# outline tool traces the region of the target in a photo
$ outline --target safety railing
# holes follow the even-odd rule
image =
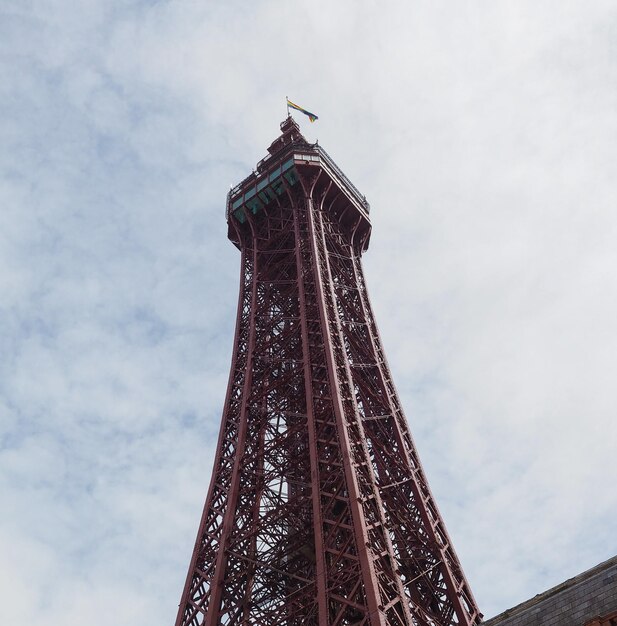
[[[317,151],[322,162],[340,180],[351,195],[366,212],[370,213],[370,205],[363,194],[354,185],[325,150],[317,144],[292,144],[281,154],[276,155],[278,163],[283,161],[289,153],[309,151]],[[250,183],[261,177],[262,170],[268,170],[263,166],[270,160],[269,155],[259,163],[257,173],[255,170],[238,184],[231,188],[227,195],[226,218],[228,218],[232,209],[232,199],[240,193]]]

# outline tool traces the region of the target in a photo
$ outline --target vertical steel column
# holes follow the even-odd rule
[[[296,255],[298,290],[302,331],[304,374],[307,416],[307,433],[310,453],[311,475],[311,488],[315,545],[317,599],[319,615],[318,620],[319,626],[328,626],[328,620],[325,559],[323,536],[323,526],[321,510],[321,495],[320,491],[318,453],[316,438],[317,430],[313,405],[312,359],[308,328],[306,295],[304,284],[305,276],[311,275],[315,276],[316,268],[311,264],[306,268],[301,252],[301,245],[306,241],[306,221],[303,225],[305,233],[303,235],[300,222],[301,216],[301,210],[296,210],[294,214],[294,224],[296,244]],[[303,199],[308,207],[309,199],[314,188],[313,184],[308,195]],[[308,211],[305,206],[304,218]]]
[[[327,358],[327,368],[332,392],[340,442],[347,485],[349,492],[357,545],[369,611],[371,626],[386,626],[380,607],[380,599],[379,588],[373,560],[369,550],[366,520],[360,504],[362,499],[358,486],[349,437],[347,430],[342,402],[341,390],[333,348],[330,325],[334,323],[326,306],[323,274],[327,273],[325,262],[321,257],[314,225],[314,212],[312,198],[307,198],[307,213],[310,239],[316,266],[316,282],[318,286],[318,304],[321,315],[322,329]]]
[[[400,623],[411,625],[412,621],[409,606],[403,601],[404,591],[400,577],[395,574],[392,564],[396,563],[396,559],[391,541],[386,530],[387,526],[383,511],[383,507],[365,438],[360,435],[358,447],[362,454],[361,458],[364,465],[371,494],[370,498],[374,500],[375,506],[375,516],[379,521],[374,526],[379,525],[381,538],[385,551],[374,561],[382,564],[382,576],[388,576],[397,594],[392,598],[384,598],[387,602],[388,609],[393,608],[398,600],[400,606],[398,610],[403,614],[399,617]],[[325,269],[328,278],[327,283],[329,291],[329,297],[334,307],[338,303],[334,288],[334,278],[329,257],[322,209],[316,218],[319,222],[321,241],[325,254]],[[354,385],[348,360],[344,358],[344,370],[352,412],[348,418],[352,423],[358,434],[363,433],[363,428],[359,416],[359,412],[354,392]],[[344,353],[344,341],[341,320],[337,310],[333,316],[333,325],[335,326],[341,351]],[[384,608],[385,601],[381,605],[385,617],[386,612]],[[390,615],[390,623],[394,616]]]
[[[218,552],[214,569],[214,575],[211,585],[211,596],[209,609],[203,626],[216,626],[218,622],[218,613],[221,602],[225,574],[226,546],[231,529],[233,525],[240,483],[240,465],[243,455],[246,438],[247,424],[247,405],[252,379],[255,337],[255,309],[253,308],[250,320],[249,343],[248,341],[246,372],[242,397],[241,410],[239,418],[238,439],[236,450],[227,509],[225,513],[223,524],[223,532],[218,547]],[[255,307],[257,293],[257,270],[258,266],[257,243],[253,238],[253,250],[252,302]]]
[[[376,357],[376,363],[383,392],[388,401],[392,415],[395,416],[396,437],[401,449],[405,451],[403,458],[407,470],[413,479],[414,493],[423,505],[421,509],[425,526],[432,531],[434,539],[439,548],[441,559],[436,565],[440,570],[447,584],[447,595],[456,613],[459,624],[469,626],[477,621],[478,617],[475,600],[467,582],[462,574],[461,566],[449,536],[441,520],[441,516],[417,456],[412,437],[408,430],[406,422],[396,390],[393,384],[386,357],[382,347],[381,340],[374,318],[360,262],[352,247],[351,252],[355,282],[358,285],[362,315],[366,322],[372,351]],[[410,454],[415,456],[414,462],[410,458]],[[429,511],[433,512],[433,516],[429,515]],[[422,489],[417,483],[422,483]]]

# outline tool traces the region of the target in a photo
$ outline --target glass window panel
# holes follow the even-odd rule
[[[255,215],[259,209],[263,206],[261,201],[257,198],[255,198],[249,202],[247,202],[247,206],[251,211]]]
[[[291,170],[284,175],[287,180],[292,187],[297,181],[297,176],[295,170]]]

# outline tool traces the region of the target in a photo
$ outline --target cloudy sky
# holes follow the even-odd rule
[[[227,188],[247,175],[278,134],[286,96],[320,115],[317,124],[298,119],[308,139],[318,139],[371,202],[374,232],[365,261],[371,296],[390,361],[426,471],[478,602],[489,617],[617,553],[617,420],[617,154],[617,7],[613,0],[479,0],[475,1],[271,0],[0,0],[0,624],[152,626],[173,623],[207,487],[229,365],[238,285],[239,253],[226,239],[224,205]]]

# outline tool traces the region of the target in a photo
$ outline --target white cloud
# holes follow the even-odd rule
[[[2,624],[109,624],[171,623],[175,613],[207,485],[230,357],[238,280],[238,253],[227,241],[223,210],[228,185],[244,178],[276,135],[287,95],[320,115],[317,125],[304,125],[308,138],[317,137],[372,203],[373,240],[365,261],[371,295],[393,371],[432,485],[481,608],[489,616],[617,553],[613,529],[617,505],[613,458],[617,443],[615,377],[617,293],[615,238],[616,101],[614,41],[617,15],[611,2],[428,3],[424,2],[227,2],[50,2],[9,2],[0,21],[0,44],[6,52],[0,89],[0,291],[0,481],[2,496],[0,587],[12,590],[0,605]]]

